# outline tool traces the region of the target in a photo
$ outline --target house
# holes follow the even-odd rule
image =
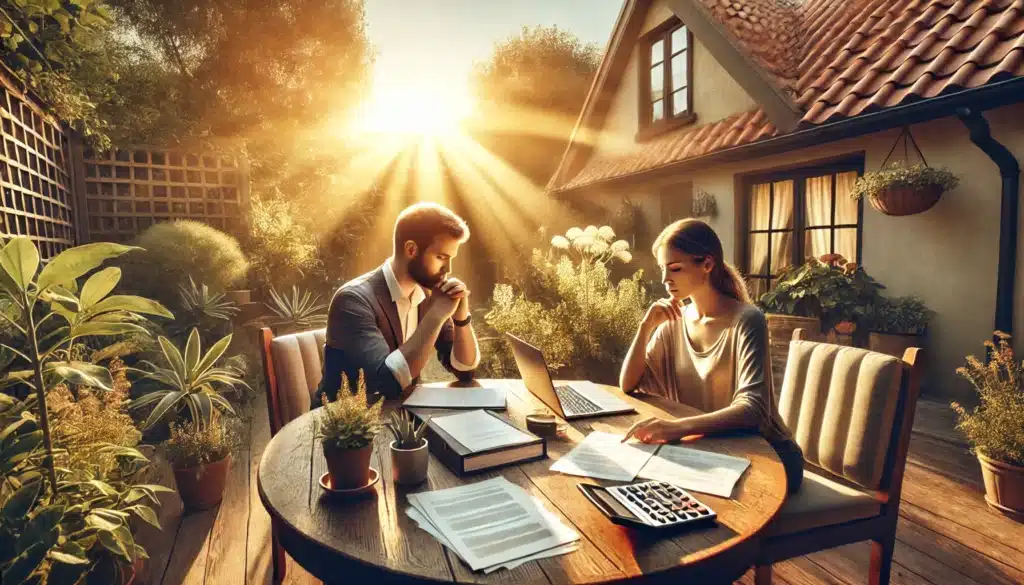
[[[1024,0],[626,0],[569,145],[547,191],[557,197],[585,198],[612,206],[624,198],[641,202],[643,213],[655,227],[690,215],[695,194],[713,194],[719,213],[708,220],[722,237],[727,256],[747,275],[753,294],[762,293],[782,266],[809,256],[835,252],[857,261],[893,295],[918,295],[937,313],[925,343],[928,366],[926,393],[939,398],[967,398],[971,389],[954,372],[968,354],[980,355],[994,328],[1024,333],[1024,311],[1014,311],[1024,292],[1018,235],[1019,161],[1024,156]],[[886,215],[848,196],[857,175],[879,169],[885,159],[918,162],[915,144],[931,166],[953,170],[961,182],[924,213],[899,217]]]

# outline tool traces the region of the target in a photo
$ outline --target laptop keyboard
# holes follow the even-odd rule
[[[561,386],[556,386],[555,390],[563,408],[567,414],[588,414],[597,413],[602,411],[601,407],[586,398],[569,386],[563,385]]]

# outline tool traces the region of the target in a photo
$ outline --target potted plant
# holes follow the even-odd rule
[[[901,161],[896,161],[878,171],[866,173],[856,181],[852,194],[855,199],[867,198],[873,207],[885,214],[893,216],[909,215],[923,212],[935,205],[943,193],[956,187],[959,179],[947,169],[935,168],[922,164],[909,166]]]
[[[979,460],[986,490],[986,501],[990,507],[1018,521],[1024,521],[1024,364],[1017,362],[1007,334],[996,330],[998,346],[990,340],[984,341],[991,358],[986,364],[974,356],[967,356],[967,365],[957,369],[957,373],[968,379],[979,393],[980,403],[970,412],[954,401],[952,407],[958,415],[957,429],[965,434]]]
[[[368,485],[370,481],[370,462],[373,442],[380,429],[381,399],[372,405],[368,404],[364,372],[360,370],[356,393],[351,392],[348,376],[343,376],[343,385],[333,403],[324,397],[319,419],[317,438],[321,439],[324,454],[333,489],[355,489]]]
[[[222,499],[228,470],[231,463],[231,455],[240,445],[239,434],[228,418],[214,413],[210,424],[203,424],[200,419],[181,423],[171,422],[170,437],[165,443],[166,453],[174,474],[178,491],[185,509],[192,511],[208,509],[219,504]]]
[[[921,347],[921,340],[933,313],[926,307],[921,299],[913,296],[895,297],[879,297],[871,310],[870,319],[870,332],[868,338],[868,349],[874,351],[900,357],[904,354],[905,350],[910,347]]]
[[[393,475],[395,483],[403,485],[413,485],[421,483],[426,479],[429,459],[428,442],[423,436],[427,428],[426,420],[417,426],[415,418],[411,413],[403,410],[391,413],[391,422],[388,427],[397,439],[390,444]]]

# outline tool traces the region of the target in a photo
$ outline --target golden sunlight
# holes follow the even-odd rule
[[[388,82],[378,78],[368,99],[357,114],[356,127],[363,132],[410,136],[433,137],[450,135],[458,133],[461,122],[469,116],[473,109],[473,99],[465,86],[426,81],[402,80],[397,83]]]

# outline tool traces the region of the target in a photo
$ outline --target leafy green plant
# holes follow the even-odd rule
[[[95,243],[69,249],[52,258],[40,271],[40,256],[33,242],[26,237],[15,237],[0,250],[0,297],[6,297],[12,308],[12,315],[0,312],[0,317],[13,329],[22,349],[4,344],[3,349],[22,361],[27,369],[9,370],[0,376],[0,388],[14,384],[26,385],[36,394],[44,447],[47,455],[46,466],[51,495],[56,490],[57,481],[51,432],[46,405],[46,391],[62,381],[108,390],[112,384],[110,372],[100,365],[68,359],[70,349],[78,340],[92,336],[120,335],[145,330],[135,322],[143,314],[172,318],[171,313],[157,302],[141,297],[110,294],[121,278],[121,271],[114,266],[92,273],[76,295],[77,279],[95,270],[105,261],[129,252],[133,248],[111,243]],[[40,333],[51,320],[61,324],[41,338]],[[48,305],[50,309],[39,319],[39,312]]]
[[[293,203],[275,198],[258,198],[253,201],[249,217],[249,227],[245,248],[250,260],[252,279],[261,286],[277,286],[293,284],[320,265],[319,250],[314,236],[306,225],[300,220]]]
[[[221,359],[231,343],[232,334],[222,338],[203,355],[198,329],[192,329],[183,354],[167,337],[159,336],[164,365],[158,365],[148,361],[142,362],[143,369],[133,371],[141,375],[140,384],[152,383],[159,387],[132,401],[129,409],[136,410],[151,406],[153,407],[143,425],[143,430],[149,430],[169,415],[175,418],[186,411],[191,422],[205,426],[210,424],[216,410],[234,415],[234,408],[222,393],[230,390],[237,392],[238,387],[249,388],[234,368],[217,366],[217,362]]]
[[[937,188],[942,192],[954,189],[959,183],[958,179],[949,169],[935,168],[920,164],[908,166],[904,161],[895,161],[888,166],[878,171],[865,173],[862,177],[858,178],[851,194],[854,199],[859,199],[865,197],[876,197],[883,192],[891,189],[902,188],[907,188],[915,190],[923,190]]]
[[[957,429],[963,432],[971,443],[974,452],[1011,465],[1024,466],[1024,364],[1017,362],[1008,334],[996,330],[998,345],[987,339],[984,344],[991,357],[987,364],[974,356],[966,356],[967,364],[956,370],[958,374],[969,380],[979,394],[980,404],[969,412],[957,402],[950,403],[958,416]]]
[[[391,421],[387,426],[394,436],[397,442],[396,448],[405,450],[419,448],[423,443],[423,437],[427,429],[427,421],[429,417],[417,426],[415,416],[409,412],[404,410],[391,412]]]
[[[241,311],[233,302],[225,299],[225,292],[211,292],[210,288],[204,283],[198,286],[190,275],[188,285],[179,285],[179,302],[175,320],[171,328],[175,335],[185,334],[196,327],[208,335],[211,333],[223,335],[230,326],[231,319]]]
[[[490,308],[484,316],[485,324],[499,334],[509,332],[542,348],[550,366],[562,374],[613,377],[614,364],[624,356],[647,305],[647,295],[640,271],[613,284],[608,266],[612,263],[628,264],[632,259],[627,241],[615,239],[614,231],[608,226],[590,226],[585,230],[570,228],[564,236],[555,236],[547,253],[535,249],[532,254],[530,275],[524,284],[496,284]],[[500,342],[491,347],[489,362],[484,362],[484,368],[499,377],[511,374],[515,367],[508,348],[499,336],[481,335],[481,343]]]
[[[380,417],[383,401],[378,399],[374,405],[368,405],[364,371],[360,370],[356,392],[352,392],[347,376],[342,376],[343,383],[335,401],[328,401],[325,395],[322,400],[322,407],[319,414],[319,427],[317,431],[317,438],[322,440],[327,447],[338,449],[354,449],[364,447],[372,443],[381,428]]]
[[[320,296],[312,294],[309,290],[301,292],[297,286],[293,286],[290,296],[278,293],[275,289],[271,288],[271,303],[264,303],[273,314],[266,319],[269,326],[281,328],[281,334],[325,327],[327,322],[327,304],[320,302]]]
[[[192,421],[171,424],[170,437],[165,443],[167,457],[171,464],[177,469],[189,469],[221,460],[241,447],[242,441],[236,418],[219,416],[215,416],[210,424],[205,426]]]
[[[142,249],[126,255],[118,262],[125,272],[125,285],[138,294],[156,299],[171,307],[175,306],[179,300],[179,287],[188,285],[190,279],[203,283],[216,293],[227,291],[244,279],[249,269],[249,264],[235,238],[206,224],[190,220],[159,223],[149,228],[138,236],[136,242]]]
[[[778,277],[776,287],[761,296],[757,303],[765,312],[817,318],[821,319],[823,331],[828,331],[843,322],[851,322],[859,325],[864,322],[884,286],[873,279],[857,263],[847,262],[841,255],[829,254],[819,258],[809,258],[805,264],[788,267]]]
[[[120,581],[123,570],[137,558],[147,558],[146,551],[134,541],[130,527],[133,517],[160,528],[157,515],[151,506],[160,504],[157,494],[172,491],[162,486],[141,484],[137,481],[148,462],[137,449],[114,444],[95,443],[88,445],[94,456],[117,459],[118,474],[96,473],[96,466],[58,467],[56,473],[56,490],[48,493],[43,489],[48,457],[39,418],[32,413],[39,407],[35,396],[20,402],[0,392],[0,467],[3,471],[0,486],[0,569],[5,584],[47,583],[52,585],[88,582],[115,583]],[[66,449],[54,449],[50,454],[65,455]]]
[[[870,317],[870,324],[873,331],[886,334],[919,335],[924,333],[934,313],[919,298],[913,296],[895,297],[879,297],[871,310]]]

